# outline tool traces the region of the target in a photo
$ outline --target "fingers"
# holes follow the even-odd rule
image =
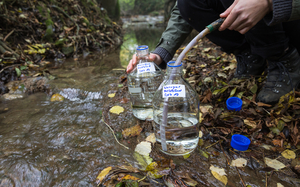
[[[134,54],[131,60],[130,60],[126,70],[127,73],[130,73],[136,65],[137,63],[137,61],[136,54]]]
[[[235,1],[226,11],[221,14],[220,13],[220,17],[225,18],[226,16],[226,18],[222,25],[220,26],[219,31],[222,31],[226,29],[231,25],[234,20],[234,16],[233,18],[234,15],[230,15],[237,2]]]

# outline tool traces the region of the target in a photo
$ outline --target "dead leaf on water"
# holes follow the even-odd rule
[[[136,145],[135,152],[139,153],[139,154],[144,156],[145,155],[149,155],[152,149],[151,147],[151,143],[146,141],[144,141],[140,142],[137,146]]]
[[[112,98],[115,97],[116,93],[110,93],[112,94],[108,94],[108,97]]]
[[[275,159],[271,159],[266,157],[265,159],[265,163],[268,164],[266,165],[277,170],[279,170],[286,167],[283,163]]]
[[[123,112],[124,112],[124,108],[120,106],[113,106],[109,111],[112,113],[120,115],[119,114]]]
[[[156,142],[156,138],[154,133],[151,133],[146,139],[146,141],[153,143],[155,143]]]
[[[221,176],[227,175],[226,174],[226,173],[224,169],[225,168],[214,167],[216,166],[211,165],[210,168],[210,170],[215,172],[219,174]]]
[[[53,94],[50,100],[51,102],[58,101],[63,101],[64,99],[65,98],[61,95],[57,93],[58,94]]]
[[[243,158],[239,158],[237,159],[232,161],[231,166],[240,167],[245,167],[247,164],[247,160]]]
[[[103,169],[97,177],[96,179],[98,184],[100,184],[107,174],[111,171],[112,167],[108,167],[104,169]]]
[[[214,167],[212,164],[210,168],[212,174],[216,179],[220,181],[225,185],[227,185],[228,181],[227,177],[225,176],[226,174],[223,168]]]
[[[143,129],[140,125],[135,125],[137,126],[134,126],[130,128],[128,128],[122,131],[122,134],[124,138],[126,138],[140,135],[140,134]]]
[[[295,159],[296,157],[296,155],[294,151],[288,150],[286,150],[281,153],[281,154],[284,158],[289,159]]]

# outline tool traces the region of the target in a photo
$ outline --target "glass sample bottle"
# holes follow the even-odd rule
[[[188,82],[182,77],[182,63],[179,65],[175,65],[175,61],[168,62],[167,74],[165,79],[156,92],[153,99],[153,123],[156,139],[160,150],[164,153],[169,155],[178,156],[187,154],[193,151],[197,147],[199,138],[199,130],[198,126],[199,114],[199,106],[200,104],[198,95]]]
[[[163,80],[164,74],[158,66],[153,62],[149,62],[149,53],[148,46],[143,45],[137,47],[136,54],[138,60],[138,64],[128,76],[128,88],[130,95],[131,104],[132,104],[133,115],[137,118],[141,120],[152,120],[153,118],[152,100],[155,92]]]

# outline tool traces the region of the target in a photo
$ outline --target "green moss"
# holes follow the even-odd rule
[[[56,47],[57,46],[58,47],[62,47],[64,43],[66,40],[67,39],[63,38],[58,40],[55,42]]]
[[[53,28],[53,22],[49,17],[45,22],[45,23],[47,27],[45,34],[43,37],[43,41],[51,42],[52,44],[53,40],[53,35],[54,37]]]
[[[53,25],[54,24],[52,20],[49,18],[45,21],[45,23],[48,28],[49,25]]]
[[[37,6],[37,10],[38,9],[40,14],[44,17],[45,17],[45,14],[43,10],[44,8],[41,6]]]
[[[63,54],[65,54],[67,56],[74,52],[74,47],[72,46],[70,47],[63,47],[62,50]]]

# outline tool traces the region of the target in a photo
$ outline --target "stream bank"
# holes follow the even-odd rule
[[[0,14],[0,27],[1,31],[0,36],[0,94],[8,93],[9,89],[4,85],[11,81],[24,79],[31,77],[43,77],[48,71],[48,67],[57,68],[68,58],[72,58],[75,60],[81,57],[85,57],[92,52],[97,52],[102,55],[116,49],[122,42],[122,28],[119,23],[114,22],[107,16],[107,12],[96,0],[86,1],[77,0],[71,1],[66,0],[58,1],[54,0],[50,1],[39,1],[35,2],[29,1],[6,1],[0,2],[0,11],[4,14]],[[102,58],[100,54],[98,58]]]

